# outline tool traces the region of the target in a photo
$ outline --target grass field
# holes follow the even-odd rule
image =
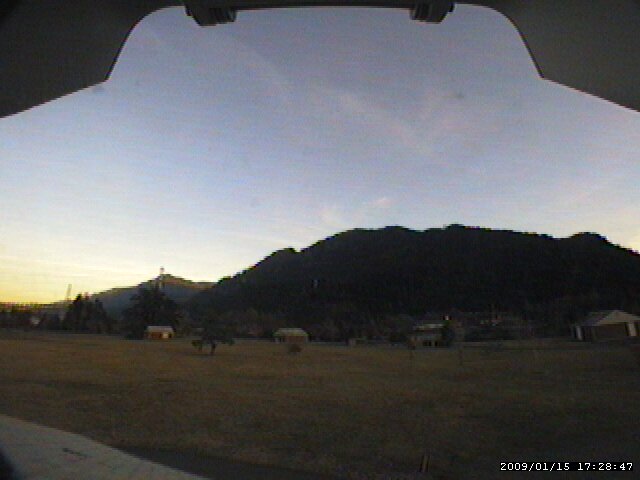
[[[114,337],[0,332],[0,413],[87,435],[113,446],[169,449],[360,478],[385,478],[385,474],[415,472],[425,451],[430,453],[430,471],[434,478],[469,478],[470,469],[491,479],[498,470],[498,461],[531,460],[588,460],[638,460],[640,421],[640,369],[627,348],[589,346],[565,343],[513,344],[502,350],[477,349],[423,350],[412,353],[402,348],[307,345],[299,355],[287,354],[283,346],[269,343],[244,343],[219,347],[214,357],[198,353],[186,338],[167,342],[129,341]]]

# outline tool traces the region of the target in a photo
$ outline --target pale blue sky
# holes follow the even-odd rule
[[[640,114],[539,78],[515,29],[500,15],[478,7],[460,6],[440,26],[411,22],[406,11],[363,9],[308,9],[241,12],[235,24],[201,29],[177,7],[153,14],[134,30],[109,82],[0,121],[0,187],[2,194],[0,249],[0,301],[48,301],[62,298],[69,283],[74,293],[134,284],[156,275],[160,265],[171,273],[197,280],[214,280],[246,268],[274,250],[289,246],[300,248],[347,228],[398,225],[421,229],[459,223],[567,236],[579,231],[596,231],[625,246],[640,250]]]

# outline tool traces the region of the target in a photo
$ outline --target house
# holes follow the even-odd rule
[[[640,317],[618,310],[603,311],[593,312],[588,315],[583,322],[573,325],[572,329],[572,333],[575,338],[580,341],[592,341],[638,337],[640,330]]]
[[[300,328],[279,328],[274,334],[274,338],[275,342],[280,343],[305,343],[309,340],[309,336],[307,332]]]
[[[173,338],[175,334],[173,327],[169,326],[147,326],[145,333],[145,338],[149,339],[158,340],[165,340]]]
[[[431,347],[440,346],[444,344],[443,339],[443,332],[444,322],[438,323],[428,323],[416,325],[408,337],[408,342],[411,347],[418,347],[424,346]]]
[[[422,323],[441,323],[448,322],[454,333],[455,338],[470,341],[486,341],[528,337],[533,335],[531,325],[526,325],[523,318],[508,311],[491,310],[483,311],[463,311],[456,309],[451,309],[447,311],[435,312],[429,312],[422,316]]]

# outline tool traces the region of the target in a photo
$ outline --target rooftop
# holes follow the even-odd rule
[[[169,326],[147,326],[146,329],[147,332],[169,332],[173,333],[174,331],[173,327]]]
[[[308,336],[307,332],[300,328],[279,328],[274,334],[274,336]]]

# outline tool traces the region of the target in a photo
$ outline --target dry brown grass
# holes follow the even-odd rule
[[[247,343],[219,347],[214,357],[198,353],[186,338],[167,342],[129,341],[111,337],[4,333],[0,334],[0,413],[79,433],[114,446],[166,448],[329,473],[415,471],[425,450],[431,453],[431,470],[437,478],[468,478],[468,471],[497,471],[496,461],[522,459],[551,460],[559,456],[584,454],[595,445],[604,445],[602,452],[620,452],[620,460],[631,461],[624,446],[637,444],[640,430],[640,370],[626,348],[549,348],[491,351],[465,350],[461,366],[457,350],[419,350],[412,353],[405,349],[306,345],[298,355],[289,355],[281,344]]]

